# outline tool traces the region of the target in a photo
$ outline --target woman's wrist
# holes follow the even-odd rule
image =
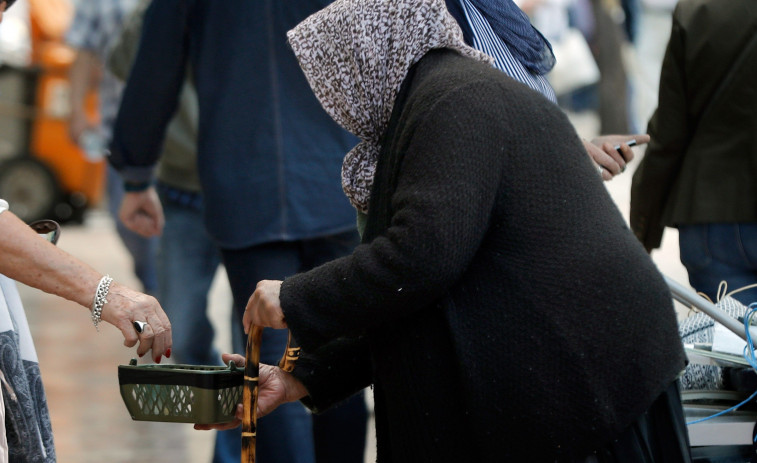
[[[96,289],[91,308],[91,318],[95,327],[99,332],[99,324],[101,321],[102,312],[104,305],[108,302],[107,299],[113,279],[109,275],[105,275],[99,281]]]
[[[279,368],[276,368],[277,373],[281,376],[282,382],[285,386],[285,400],[288,402],[292,402],[300,400],[309,395],[309,393],[302,382],[293,375]]]

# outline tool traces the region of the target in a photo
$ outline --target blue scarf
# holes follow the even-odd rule
[[[543,75],[554,67],[555,60],[550,44],[537,29],[532,26],[528,17],[512,0],[469,0],[481,13],[490,24],[495,33],[504,41],[515,58],[523,64],[526,69],[538,75]],[[461,0],[447,0],[448,8],[460,25],[467,40],[469,36],[466,29],[471,27],[467,22],[459,4],[455,4]]]

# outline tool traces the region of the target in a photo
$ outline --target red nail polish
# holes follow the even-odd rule
[[[171,356],[171,348],[168,348],[165,353],[166,358],[170,358]]]
[[[161,356],[159,356],[155,358],[155,363],[159,364],[161,361]]]
[[[144,353],[137,355],[141,358],[144,357],[145,353]]]

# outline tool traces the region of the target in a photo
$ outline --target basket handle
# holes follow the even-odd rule
[[[248,336],[246,350],[246,358],[244,374],[243,403],[244,410],[242,424],[242,463],[254,463],[256,451],[257,407],[259,372],[260,350],[263,328],[252,324]],[[294,339],[290,330],[288,337],[286,350],[278,365],[284,371],[291,372],[300,354],[300,347]]]

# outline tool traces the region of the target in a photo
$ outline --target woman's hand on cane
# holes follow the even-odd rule
[[[281,306],[279,297],[282,281],[274,280],[263,280],[258,282],[255,290],[249,300],[243,318],[243,324],[245,332],[248,333],[251,325],[274,328],[275,329],[285,329],[287,326]]]

